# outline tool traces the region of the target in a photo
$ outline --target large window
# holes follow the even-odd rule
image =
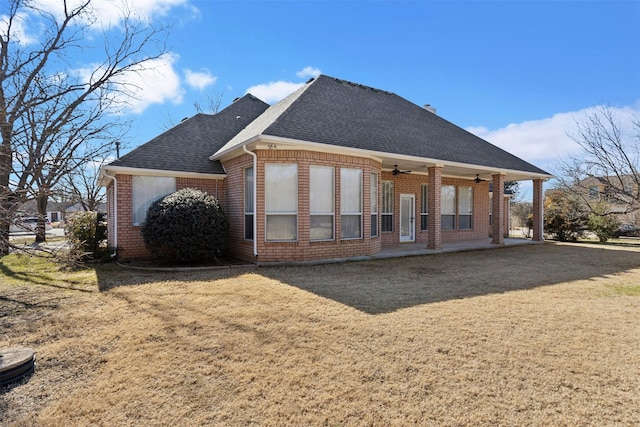
[[[424,183],[421,187],[421,230],[428,230],[428,185]]]
[[[473,188],[466,186],[459,186],[458,189],[458,229],[472,229],[473,199]]]
[[[142,225],[145,221],[148,209],[152,203],[164,196],[176,191],[176,181],[174,177],[140,176],[133,176],[132,183],[132,211],[133,225]]]
[[[266,221],[266,241],[295,241],[297,237],[298,180],[298,171],[297,164],[265,164],[265,199]]]
[[[378,236],[378,173],[371,173],[370,178],[370,187],[371,225],[371,237],[375,237]]]
[[[358,169],[354,169],[342,168],[340,180],[341,197],[340,201],[341,217],[341,239],[353,239],[362,237],[362,170]]]
[[[441,188],[441,227],[443,230],[456,229],[456,191],[455,186],[443,185]]]
[[[382,232],[389,232],[393,231],[393,213],[394,205],[393,207],[394,193],[394,185],[393,181],[382,181],[382,201],[381,224]]]
[[[310,240],[330,240],[334,238],[334,167],[310,166]]]
[[[247,240],[254,240],[254,180],[253,167],[249,167],[244,170],[244,238]]]

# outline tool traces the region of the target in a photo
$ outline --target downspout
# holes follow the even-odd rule
[[[114,259],[117,255],[118,239],[117,240],[118,235],[118,231],[117,212],[118,212],[117,205],[118,196],[117,187],[117,181],[116,176],[112,176],[108,174],[106,170],[104,172],[104,176],[113,180],[114,186],[114,216],[113,220],[114,226],[114,234],[113,238],[114,248],[114,253],[110,256]]]
[[[254,207],[253,224],[253,228],[254,234],[253,238],[254,252],[254,256],[258,258],[257,225],[257,163],[257,155],[246,148],[246,145],[242,145],[243,151],[253,157],[253,203]]]

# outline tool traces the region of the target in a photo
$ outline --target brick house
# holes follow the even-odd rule
[[[420,107],[392,93],[321,75],[272,107],[250,95],[246,95],[215,115],[199,114],[181,123],[105,167],[100,172],[103,185],[108,188],[109,244],[117,248],[120,259],[149,257],[139,230],[151,202],[180,188],[193,187],[207,191],[218,198],[230,222],[228,248],[235,257],[259,262],[302,261],[355,257],[375,254],[384,247],[408,242],[421,243],[431,249],[441,249],[443,242],[492,238],[493,244],[503,244],[507,213],[503,188],[505,180],[532,180],[534,188],[534,240],[542,240],[542,184],[550,174],[446,121],[431,110]],[[490,183],[494,190],[490,198]]]

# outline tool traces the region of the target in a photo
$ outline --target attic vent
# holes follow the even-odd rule
[[[431,104],[426,104],[422,107],[425,109],[430,112],[434,114],[436,114],[436,108],[431,106]]]

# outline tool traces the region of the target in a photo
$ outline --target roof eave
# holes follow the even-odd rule
[[[439,159],[428,158],[368,150],[356,148],[345,147],[290,138],[260,134],[231,147],[224,151],[216,153],[208,158],[212,160],[219,160],[236,157],[234,153],[239,155],[243,152],[242,147],[252,145],[257,149],[262,142],[267,149],[277,150],[279,145],[305,150],[314,150],[356,156],[373,158],[381,162],[388,158],[399,162],[404,161],[420,163],[431,166],[453,167],[467,169],[475,171],[481,170],[488,174],[506,174],[522,178],[513,180],[540,179],[547,180],[553,178],[551,174],[501,168],[483,165],[446,161]]]
[[[162,176],[167,176],[185,178],[216,179],[222,179],[226,178],[227,174],[213,174],[197,172],[192,172],[168,170],[138,168],[119,166],[106,165],[101,168],[99,172],[98,182],[101,186],[105,186],[108,184],[105,180],[107,173],[126,175]]]

